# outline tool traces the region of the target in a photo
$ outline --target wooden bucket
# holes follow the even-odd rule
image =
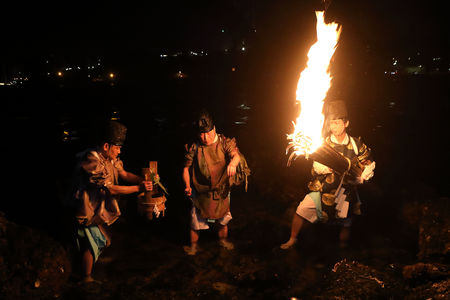
[[[166,198],[164,194],[158,190],[158,186],[154,185],[152,191],[148,192],[144,192],[138,195],[137,207],[138,213],[142,216],[146,217],[147,219],[152,220],[155,214],[158,218],[161,213],[164,217],[165,210],[165,206]],[[157,174],[157,161],[150,161],[150,168],[142,168],[142,174],[145,180],[151,180],[151,178]]]
[[[162,194],[156,194],[151,197],[146,197],[145,193],[138,194],[138,213],[142,216],[152,221],[154,215],[159,216],[161,213],[163,217],[165,213],[165,207],[166,197]]]

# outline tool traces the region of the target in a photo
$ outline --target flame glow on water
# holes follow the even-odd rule
[[[294,128],[293,133],[287,135],[287,139],[290,140],[288,149],[292,148],[293,152],[296,156],[303,155],[307,156],[317,150],[323,144],[322,129],[325,120],[322,112],[324,100],[331,85],[331,76],[329,72],[329,67],[330,61],[336,49],[340,34],[342,28],[336,23],[325,24],[323,11],[316,11],[317,23],[316,27],[317,33],[317,41],[310,49],[308,53],[308,59],[306,68],[301,72],[297,87],[296,95],[296,99],[300,104],[300,113],[295,122],[293,122]]]

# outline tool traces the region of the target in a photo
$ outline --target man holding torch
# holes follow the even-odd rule
[[[360,201],[357,193],[356,186],[370,179],[374,174],[375,162],[371,162],[371,150],[358,138],[351,137],[346,133],[349,123],[347,109],[343,101],[332,101],[325,104],[324,110],[325,116],[325,122],[324,126],[325,132],[325,146],[334,153],[338,153],[346,159],[349,167],[345,170],[338,168],[333,169],[317,161],[318,160],[324,161],[320,155],[310,155],[313,159],[312,178],[308,185],[309,192],[299,204],[292,220],[290,239],[279,247],[283,249],[290,249],[297,241],[297,237],[305,222],[314,223],[321,221],[336,224],[341,226],[339,237],[341,248],[346,246],[350,236],[350,228],[352,221],[352,214],[360,215]]]

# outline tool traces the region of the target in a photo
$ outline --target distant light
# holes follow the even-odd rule
[[[247,49],[244,47],[242,47],[241,50],[244,51]]]
[[[182,78],[186,77],[185,74],[183,74],[181,70],[180,71],[179,70],[177,74],[176,72],[176,77],[178,78]]]
[[[232,72],[236,71],[236,69],[237,68],[233,67],[231,69]]]
[[[114,73],[110,73],[109,76],[111,79],[115,77],[115,74]]]
[[[241,104],[236,107],[236,108],[244,110],[249,110],[252,108],[248,106],[244,103]]]
[[[62,72],[58,71],[60,72],[57,72],[57,75],[61,77],[63,75]]]

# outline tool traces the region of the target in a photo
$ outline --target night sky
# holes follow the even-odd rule
[[[238,38],[254,27],[260,40],[278,40],[282,36],[303,34],[304,29],[314,24],[313,10],[323,7],[320,1],[264,1],[251,0],[229,1],[83,1],[10,1],[2,7],[1,25],[2,29],[2,61],[12,56],[29,55],[61,49],[68,51],[76,49],[101,49],[120,53],[129,49],[164,49],[213,48],[213,42],[223,29],[233,37]],[[426,48],[433,52],[447,52],[449,44],[449,29],[444,1],[394,1],[382,0],[376,1],[334,0],[329,7],[328,18],[334,19],[344,25],[344,34],[379,51],[407,51],[412,48]]]

